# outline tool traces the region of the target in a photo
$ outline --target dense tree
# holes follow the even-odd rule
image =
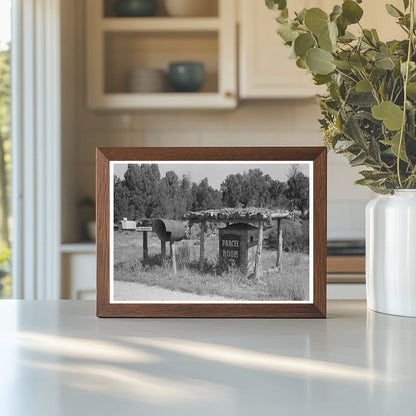
[[[157,164],[143,164],[139,165],[135,164],[129,164],[126,172],[124,176],[126,186],[130,193],[130,212],[134,212],[134,216],[133,220],[138,220],[141,218],[148,218],[151,216],[154,209],[158,204],[158,193],[154,191],[157,190],[160,180],[160,172]]]
[[[197,211],[201,210],[214,209],[222,207],[221,193],[213,188],[208,184],[208,179],[204,178],[198,185],[196,189],[196,197],[194,205]]]
[[[131,218],[131,214],[129,205],[130,197],[130,192],[127,188],[124,181],[116,177],[115,176],[114,183],[114,223],[117,224],[121,219],[125,217],[127,218]]]
[[[181,178],[173,171],[168,171],[162,179],[157,164],[129,164],[123,179],[115,178],[114,183],[114,222],[118,221],[124,217],[136,221],[143,218],[165,218],[180,219],[188,210],[196,211],[226,207],[247,207],[251,206],[277,208],[285,208],[290,207],[302,210],[308,209],[309,197],[309,181],[296,165],[292,166],[289,173],[287,182],[281,182],[273,179],[259,169],[251,169],[247,172],[228,175],[221,185],[221,191],[214,189],[206,178],[197,183],[191,181],[190,177],[185,175]]]
[[[238,207],[241,205],[242,191],[242,174],[229,174],[226,178],[222,184],[221,183],[222,202],[225,206],[232,207]]]
[[[297,165],[292,165],[291,171],[289,171],[287,183],[287,188],[285,192],[286,197],[290,200],[292,208],[296,208],[303,212],[309,208],[309,178],[302,173]]]

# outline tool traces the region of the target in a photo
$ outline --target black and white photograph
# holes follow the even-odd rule
[[[312,191],[313,163],[308,161],[199,162],[179,161],[111,161],[110,166],[110,217],[112,224],[110,231],[110,303],[313,303],[312,234],[313,230]]]

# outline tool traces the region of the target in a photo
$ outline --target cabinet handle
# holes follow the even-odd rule
[[[232,98],[234,97],[234,93],[231,91],[225,91],[224,95],[225,95],[226,98]]]

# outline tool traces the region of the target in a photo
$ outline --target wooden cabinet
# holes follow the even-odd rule
[[[311,76],[296,66],[295,61],[289,58],[291,51],[282,41],[277,34],[277,24],[275,20],[276,12],[268,10],[263,1],[239,0],[239,17],[240,21],[239,28],[239,91],[241,99],[256,98],[272,98],[283,99],[312,97],[318,94],[322,89],[314,85]],[[300,10],[304,7],[324,7],[324,1],[314,0],[298,0],[296,4],[296,10]]]
[[[291,51],[283,42],[277,34],[277,24],[274,17],[277,16],[277,12],[268,10],[263,1],[243,0],[238,0],[239,14],[239,94],[242,99],[271,98],[277,99],[304,98],[311,97],[325,92],[325,88],[315,86],[310,75],[296,66],[295,61],[289,58]],[[366,0],[360,5],[364,8],[363,26],[377,29],[382,41],[394,38],[403,38],[404,33],[395,23],[393,18],[387,14],[383,3],[378,0]],[[327,12],[331,11],[334,4],[340,4],[341,1],[336,2],[329,0],[299,0],[288,4],[291,11],[299,11],[304,8],[319,7]],[[395,0],[391,2],[401,9],[403,9],[402,0]],[[358,25],[350,26],[349,30],[356,32],[360,30]]]
[[[218,2],[218,12],[216,16],[179,18],[164,15],[152,17],[131,18],[115,17],[108,10],[108,2],[101,0],[88,0],[86,4],[87,10],[87,97],[88,107],[92,109],[123,109],[194,108],[234,108],[237,103],[236,8],[234,0],[212,0]],[[201,91],[193,93],[179,93],[171,91],[156,93],[133,93],[128,91],[127,78],[130,71],[140,68],[160,69],[167,71],[170,62],[191,60],[203,62],[206,72],[206,79]]]

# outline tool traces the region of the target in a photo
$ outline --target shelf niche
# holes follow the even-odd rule
[[[128,89],[128,79],[130,71],[139,68],[161,69],[168,72],[169,63],[180,61],[201,61],[205,66],[206,75],[204,84],[200,92],[183,94],[218,93],[218,36],[216,32],[160,32],[156,33],[142,32],[107,32],[104,37],[105,65],[105,94],[119,94],[130,93]],[[172,88],[168,87],[167,94],[174,92]]]

